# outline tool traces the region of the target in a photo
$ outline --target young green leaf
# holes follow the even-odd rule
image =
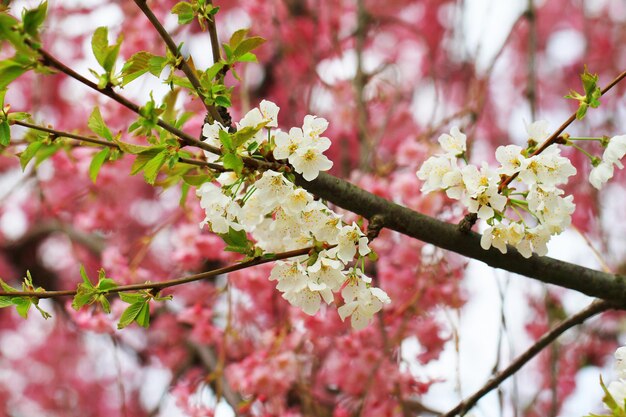
[[[144,51],[140,51],[131,56],[126,62],[123,67],[121,73],[123,86],[127,84],[149,71],[149,61],[154,55],[148,52]]]
[[[172,8],[171,13],[178,15],[178,24],[182,25],[190,23],[194,18],[194,12],[192,4],[184,1],[178,3]]]
[[[263,44],[266,40],[260,37],[253,37],[243,40],[237,45],[233,51],[233,55],[236,59],[250,52],[259,46]]]
[[[19,160],[20,158],[20,163],[23,171],[27,165],[36,154],[43,144],[43,142],[31,142],[27,147],[20,155]]]
[[[150,316],[150,309],[149,302],[145,302],[142,307],[137,316],[136,317],[136,322],[141,326],[145,328],[149,328]]]
[[[39,28],[44,21],[46,17],[47,11],[47,1],[44,1],[37,7],[33,9],[28,9],[23,12],[22,17],[23,26],[25,33],[33,37],[37,37]]]
[[[233,170],[240,176],[244,166],[242,158],[238,155],[234,153],[227,153],[223,155],[223,164],[224,168]]]
[[[10,128],[9,124],[7,120],[3,120],[0,124],[0,145],[3,146],[8,146],[10,143]]]
[[[142,302],[146,300],[146,295],[142,293],[136,292],[122,292],[118,294],[120,298],[123,302],[130,304],[134,304],[140,302]]]
[[[153,185],[159,172],[161,168],[164,164],[168,155],[168,150],[163,150],[147,162],[144,167],[144,177],[147,183]]]
[[[100,170],[102,166],[108,158],[110,154],[110,148],[104,148],[94,156],[89,167],[89,176],[93,183],[96,183],[97,177]]]
[[[110,130],[107,126],[103,119],[100,111],[98,107],[96,106],[89,117],[87,123],[89,129],[97,135],[104,138],[109,141],[113,140],[112,134]]]
[[[131,168],[131,175],[134,175],[143,169],[145,165],[157,155],[164,151],[166,149],[165,146],[158,146],[154,147],[146,147],[146,149],[138,153],[136,158]],[[132,145],[133,149],[137,145]]]
[[[0,89],[4,89],[12,82],[27,71],[29,69],[23,64],[11,59],[0,61]]]
[[[147,300],[143,300],[132,304],[122,313],[118,325],[118,329],[122,329],[126,327],[136,320],[138,316],[142,310],[147,304]]]
[[[97,61],[100,65],[104,67],[104,63],[108,52],[108,28],[104,26],[97,28],[94,33],[91,41],[92,51]]]

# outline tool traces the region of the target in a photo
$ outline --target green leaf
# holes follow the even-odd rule
[[[119,321],[118,325],[118,329],[122,329],[126,327],[136,320],[141,311],[146,304],[147,306],[147,300],[142,300],[142,301],[131,304],[122,314]]]
[[[226,150],[230,152],[234,152],[236,147],[234,146],[230,135],[225,131],[221,129],[220,129],[218,133],[219,135],[219,139],[225,149]]]
[[[223,164],[224,168],[233,170],[240,176],[244,165],[242,158],[238,155],[234,153],[226,153],[223,157]]]
[[[172,8],[171,13],[178,15],[178,23],[182,25],[190,23],[194,18],[194,12],[192,4],[183,1],[178,3]]]
[[[108,158],[110,153],[110,148],[104,148],[94,156],[89,167],[89,177],[95,185],[97,178],[98,174],[101,168],[104,163]]]
[[[28,312],[32,303],[29,297],[14,297],[12,300],[13,304],[16,306],[16,310],[21,317],[25,319],[28,317]]]
[[[0,61],[0,89],[4,89],[12,82],[27,71],[27,69],[24,65],[13,60],[9,59],[9,60]]]
[[[255,127],[249,126],[243,128],[238,130],[237,132],[233,134],[233,138],[232,142],[234,147],[237,148],[254,137],[268,122],[264,122]]]
[[[238,57],[237,56],[237,61],[240,62],[258,62],[257,57],[254,53],[250,52],[248,52],[244,54]]]
[[[44,21],[46,17],[47,11],[47,2],[43,1],[37,8],[24,11],[22,17],[23,27],[25,32],[29,35],[33,37],[37,37],[39,28]]]
[[[148,72],[149,66],[149,61],[154,55],[148,52],[144,51],[140,51],[131,56],[128,60],[124,65],[121,72],[123,85],[126,85],[140,76]]]
[[[247,237],[247,233],[243,230],[237,231],[230,227],[228,233],[218,235],[222,238],[222,239],[227,245],[225,249],[226,251],[242,253],[243,254],[248,254],[251,250],[251,244]]]
[[[0,145],[3,146],[8,146],[10,143],[10,128],[9,124],[7,120],[5,120],[0,123]]]
[[[99,136],[104,138],[109,141],[113,140],[112,134],[110,130],[107,126],[103,119],[100,111],[98,107],[96,106],[89,117],[87,124],[90,130]]]
[[[194,186],[199,186],[206,182],[213,181],[215,176],[203,174],[186,174],[188,175],[183,175],[182,179],[183,179],[184,183]]]
[[[137,145],[129,143],[123,142],[116,138],[113,138],[113,141],[118,145],[122,152],[130,154],[139,154],[153,148],[147,146]]]
[[[102,291],[106,292],[117,287],[117,284],[113,279],[109,278],[103,278],[105,279],[100,279],[97,286],[98,291]]]
[[[220,61],[214,64],[206,70],[204,74],[207,80],[210,81],[214,79],[217,75],[223,68],[226,64]]]
[[[108,314],[109,313],[111,312],[110,304],[108,300],[104,294],[101,294],[97,296],[97,301],[101,306],[104,312]]]
[[[222,107],[230,107],[233,105],[232,104],[229,98],[225,96],[221,95],[220,95],[215,98],[215,104]]]
[[[149,60],[148,65],[148,71],[156,77],[160,77],[163,70],[167,64],[167,58],[160,56],[153,55]]]
[[[31,142],[27,147],[20,155],[19,157],[22,170],[24,170],[29,162],[36,154],[43,144],[43,142]]]
[[[150,316],[150,311],[149,302],[145,302],[143,305],[136,318],[136,322],[141,326],[145,328],[149,328]]]
[[[0,296],[0,308],[4,308],[7,307],[12,306],[14,305],[11,298],[7,296]]]
[[[81,265],[80,270],[80,274],[82,278],[84,285],[88,288],[94,288],[94,287],[89,278],[87,274],[83,265]]]
[[[249,30],[250,29],[241,29],[234,32],[229,41],[229,44],[231,51],[237,48],[238,45],[242,42]]]
[[[112,72],[120,50],[123,39],[123,36],[119,35],[117,39],[115,44],[108,47],[107,50],[103,65],[103,67],[108,74]]]
[[[38,151],[35,156],[35,161],[36,161],[35,165],[36,167],[40,165],[40,163],[47,159],[56,153],[61,147],[60,145],[56,144],[51,144],[49,145],[44,143],[44,144]]]
[[[260,37],[252,37],[247,39],[243,40],[237,45],[233,51],[233,57],[238,58],[253,50],[267,41]]]
[[[93,53],[98,63],[104,68],[104,64],[107,57],[108,49],[108,28],[104,26],[97,28],[94,33],[92,37],[91,44]]]
[[[153,185],[159,172],[161,168],[164,164],[168,155],[167,150],[164,150],[156,155],[146,163],[143,169],[144,171],[144,177],[147,183]]]
[[[137,154],[137,156],[131,168],[131,175],[134,175],[143,169],[145,165],[157,155],[165,150],[165,146],[158,146],[154,147],[149,147]]]
[[[127,303],[132,304],[143,302],[146,300],[145,294],[144,294],[137,292],[121,292],[120,291],[119,296],[121,300]]]
[[[72,303],[72,308],[77,311],[78,311],[83,307],[94,302],[97,295],[96,294],[95,290],[89,290],[84,287],[83,284],[79,284],[76,295],[74,297]]]

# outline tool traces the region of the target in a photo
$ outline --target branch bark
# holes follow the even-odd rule
[[[513,248],[509,246],[507,254],[502,254],[496,249],[484,250],[480,245],[480,235],[470,231],[466,233],[461,232],[456,225],[447,223],[414,211],[363,190],[348,182],[321,172],[319,177],[310,183],[298,177],[297,184],[319,197],[345,209],[369,219],[376,215],[382,216],[385,222],[384,227],[431,244],[483,262],[490,266],[523,275],[547,283],[575,290],[593,297],[617,302],[621,305],[626,305],[626,277],[595,270],[548,257],[542,257],[535,255],[528,259],[524,258]]]

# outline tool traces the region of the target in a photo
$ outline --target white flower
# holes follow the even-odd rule
[[[515,145],[510,145],[506,146],[499,146],[496,150],[496,160],[502,165],[498,170],[498,174],[502,174],[510,176],[520,171],[522,162],[525,158],[522,154],[522,147]]]
[[[314,201],[312,195],[307,191],[301,188],[293,188],[286,198],[281,201],[281,204],[285,210],[287,212],[293,215],[300,213],[305,210],[306,206]]]
[[[620,169],[624,168],[620,161],[626,154],[626,135],[622,135],[611,138],[604,152],[603,157],[603,161],[608,163],[617,165]]]
[[[327,128],[329,124],[326,119],[311,115],[306,115],[304,119],[303,126],[303,130],[305,135],[306,135],[313,141],[321,137],[321,135]]]
[[[277,116],[280,109],[276,104],[270,101],[266,100],[262,100],[259,106],[263,121],[267,122],[266,127],[278,127],[277,120]]]
[[[290,302],[291,305],[301,308],[303,312],[309,315],[315,315],[319,309],[322,299],[328,304],[333,301],[332,291],[323,284],[319,284],[309,281],[306,287],[296,292],[289,291],[283,294],[283,298]]]
[[[262,206],[267,209],[265,213],[272,211],[275,207],[283,202],[292,192],[293,188],[293,184],[287,180],[281,173],[272,170],[268,170],[263,173],[263,176],[253,184],[256,188],[255,194],[258,199],[262,202]]]
[[[516,245],[520,242],[524,235],[524,227],[519,223],[511,223],[507,225],[499,222],[496,226],[486,229],[481,238],[481,247],[487,251],[492,246],[500,250],[503,254],[507,253],[507,244]]]
[[[355,274],[349,284],[344,287],[341,293],[344,300],[345,304],[338,308],[338,313],[343,321],[347,316],[351,316],[351,325],[356,330],[360,330],[366,327],[373,315],[382,309],[383,305],[391,302],[388,296],[382,289],[367,286],[366,280],[362,279],[364,276],[360,270]]]
[[[287,291],[292,292],[296,292],[304,289],[307,285],[308,278],[307,278],[305,270],[299,262],[289,262],[277,261],[270,275],[269,279],[270,281],[277,280],[278,283],[276,288],[280,291],[285,292]]]
[[[367,255],[371,250],[367,245],[368,241],[366,237],[355,223],[350,226],[347,225],[341,228],[338,235],[338,244],[333,250],[337,257],[345,263],[352,261],[357,251],[357,245],[358,247],[358,251],[361,256]]]
[[[613,177],[614,171],[614,164],[606,162],[601,162],[597,167],[593,167],[589,175],[589,180],[592,185],[598,190],[602,188],[602,185],[606,183],[609,179]]]
[[[529,140],[533,140],[538,143],[542,143],[546,139],[548,138],[550,134],[548,121],[544,120],[540,120],[534,122],[530,124],[526,124],[526,129],[528,134]]]
[[[333,166],[333,162],[328,159],[323,153],[324,151],[328,149],[328,144],[320,143],[322,144],[297,149],[295,153],[289,156],[289,161],[292,165],[297,173],[300,173],[306,181],[311,181],[318,177],[320,171],[327,171]]]
[[[275,145],[273,152],[274,157],[278,159],[287,159],[298,150],[301,146],[308,146],[309,142],[305,140],[303,130],[294,126],[288,133],[281,131],[276,132],[274,139]]]
[[[324,284],[332,291],[337,291],[345,281],[346,277],[343,272],[344,265],[339,261],[335,259],[330,259],[328,251],[321,251],[318,255],[316,262],[306,269],[310,278],[315,282]]]
[[[341,216],[331,211],[323,210],[320,216],[316,218],[317,222],[313,227],[312,231],[315,237],[319,241],[331,244],[336,244],[338,240],[338,236],[341,229]]]
[[[443,179],[446,174],[454,171],[458,171],[458,167],[452,161],[448,156],[434,156],[427,159],[422,165],[420,169],[416,174],[419,179],[425,182],[421,188],[421,192],[427,193],[444,188]]]
[[[203,127],[202,132],[202,136],[205,138],[204,141],[206,143],[217,148],[221,148],[221,142],[219,139],[219,134],[220,130],[227,131],[227,129],[218,122],[211,124],[206,123]],[[207,162],[216,162],[220,156],[216,154],[204,150],[204,152]]]
[[[521,169],[519,174],[519,178],[528,185],[537,184],[537,183],[551,186],[567,183],[569,177],[576,174],[576,169],[567,158],[560,156],[560,148],[553,145],[546,149],[543,153],[523,160],[521,164]]]
[[[482,235],[480,244],[483,249],[488,250],[492,246],[498,249],[503,254],[507,253],[508,233],[507,226],[502,223],[498,223],[496,226],[487,228]]]
[[[450,134],[441,134],[438,140],[443,150],[448,154],[455,157],[462,155],[466,150],[466,134],[461,133],[458,127],[455,126],[451,128]]]
[[[538,255],[543,256],[548,253],[547,244],[551,235],[548,229],[541,225],[538,225],[533,228],[528,228],[520,242],[515,246],[522,256],[526,258],[530,258],[534,250]]]
[[[493,169],[490,168],[487,163],[483,163],[480,170],[474,165],[466,165],[461,171],[464,184],[467,191],[470,197],[475,197],[482,193],[489,188],[496,187],[497,189],[499,178]]]
[[[205,210],[206,218],[200,223],[200,227],[207,223],[210,225],[212,231],[219,234],[223,233],[227,233],[230,227],[236,230],[242,230],[243,226],[236,221],[237,217],[241,215],[241,207],[234,201],[223,193],[221,188],[209,182],[201,185],[197,191],[197,195],[201,198],[200,205]]]

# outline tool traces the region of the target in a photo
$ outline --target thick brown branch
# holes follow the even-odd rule
[[[537,280],[575,290],[593,297],[615,301],[626,306],[626,277],[610,274],[551,258],[534,255],[528,259],[524,258],[511,246],[507,254],[502,254],[496,249],[484,250],[480,245],[480,235],[470,231],[466,233],[459,231],[456,225],[443,222],[401,206],[359,188],[343,180],[322,172],[314,181],[308,182],[299,177],[297,183],[310,192],[338,206],[369,219],[376,215],[384,215],[385,227],[434,245],[486,263],[491,266],[533,278]]]
[[[516,373],[521,367],[527,363],[542,350],[549,345],[562,334],[569,329],[600,313],[615,307],[615,305],[606,301],[595,301],[585,309],[574,315],[562,321],[555,327],[546,333],[529,348],[529,349],[519,356],[506,368],[492,377],[486,384],[472,395],[461,402],[456,406],[441,417],[453,417],[457,415],[463,415],[468,411],[483,397],[498,386],[510,376]]]

